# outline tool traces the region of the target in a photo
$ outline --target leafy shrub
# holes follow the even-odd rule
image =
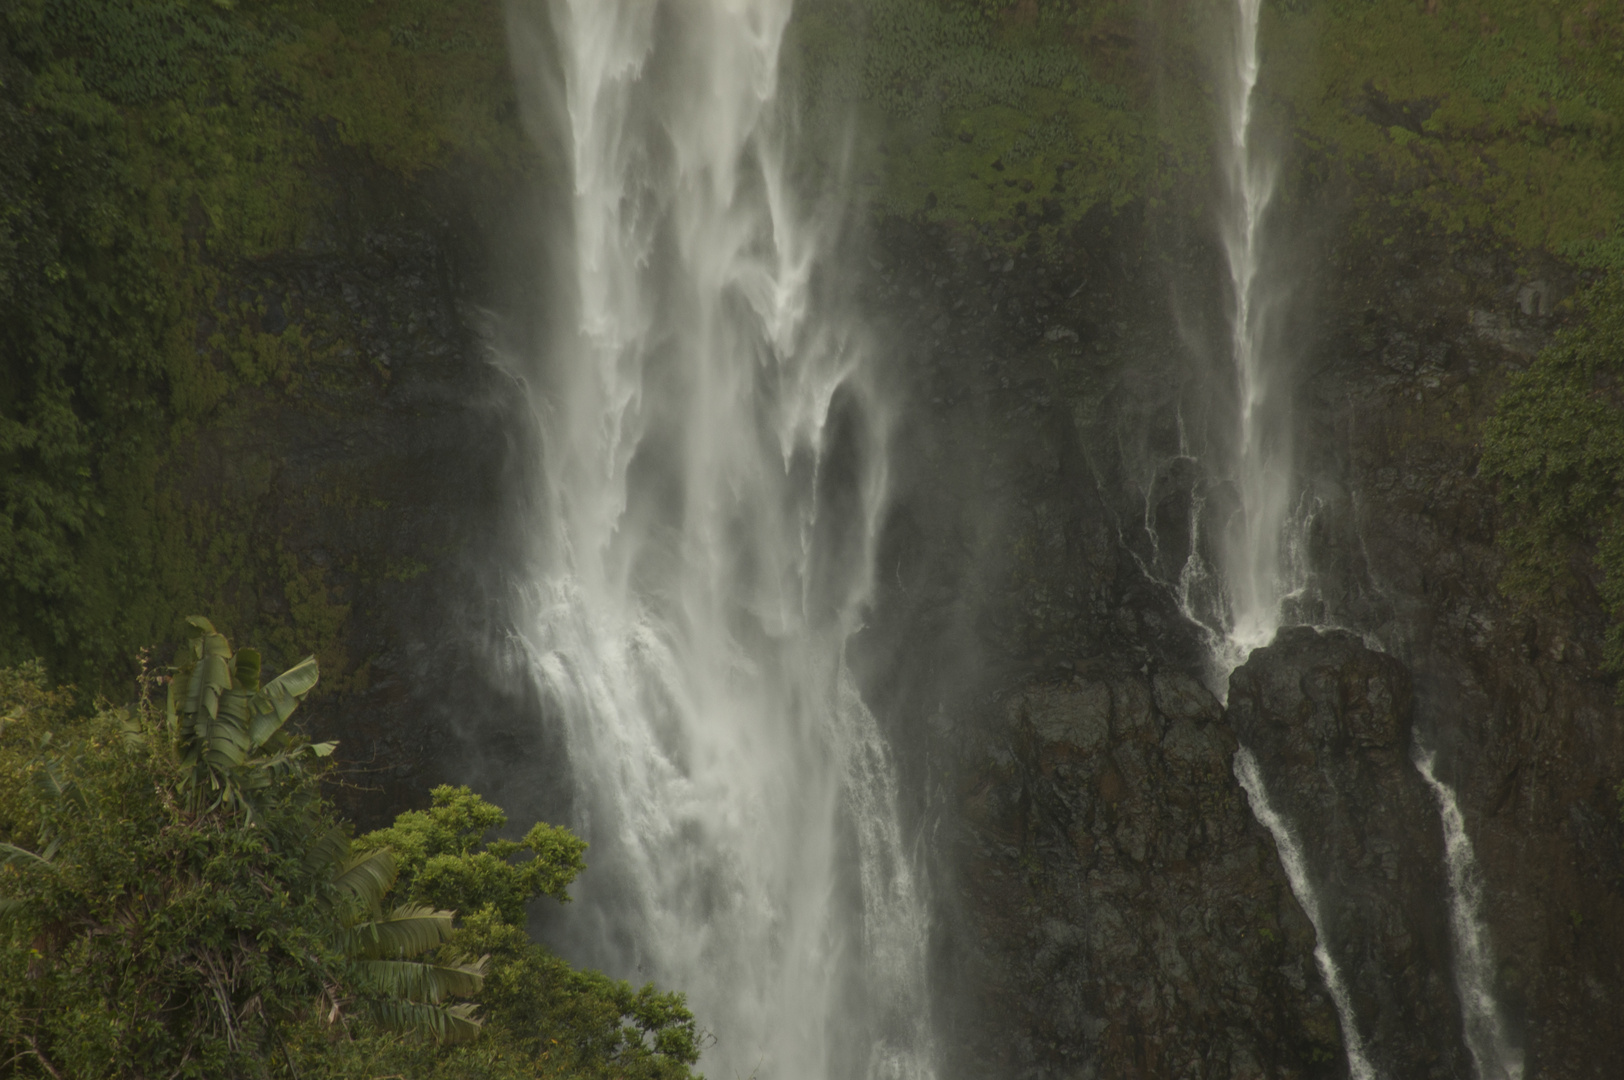
[[[1526,600],[1546,599],[1574,578],[1575,571],[1592,565],[1600,575],[1599,594],[1612,622],[1606,638],[1604,663],[1611,672],[1624,674],[1624,275],[1611,275],[1589,289],[1579,301],[1586,320],[1562,332],[1525,372],[1515,375],[1485,429],[1482,472],[1499,483],[1499,500],[1506,518],[1498,539],[1509,558],[1503,582],[1508,593]]]
[[[144,698],[132,708],[77,714],[68,695],[43,691],[38,667],[5,674],[5,729],[0,735],[0,773],[13,792],[4,823],[0,893],[4,922],[0,929],[0,1050],[21,1073],[92,1078],[159,1074],[204,1077],[245,1074],[274,1049],[277,1026],[298,1017],[335,978],[337,967],[328,869],[304,858],[316,806],[303,797],[311,778],[288,773],[260,794],[260,812],[251,826],[233,805],[221,803],[201,812],[188,807],[189,778],[155,708]]]
[[[529,903],[545,895],[564,900],[586,845],[565,830],[538,823],[520,841],[484,840],[506,817],[467,788],[439,788],[428,812],[410,812],[356,844],[318,792],[321,754],[285,726],[294,707],[315,683],[313,660],[261,685],[257,653],[232,649],[206,620],[195,618],[163,707],[152,700],[162,678],[145,676],[132,706],[83,708],[72,690],[49,690],[40,664],[0,670],[0,1054],[10,1075],[90,1078],[235,1076],[480,1078],[569,1077],[689,1080],[701,1038],[682,997],[576,970],[528,938],[521,926]],[[470,914],[455,927],[453,909]]]

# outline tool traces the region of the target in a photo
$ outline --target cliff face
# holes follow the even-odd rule
[[[951,1005],[946,1028],[966,1036],[972,1053],[952,1058],[951,1075],[1167,1076],[1219,1074],[1238,1077],[1335,1075],[1339,1041],[1335,1016],[1312,968],[1313,931],[1281,875],[1272,839],[1253,819],[1229,769],[1236,742],[1212,694],[1190,676],[1164,671],[1149,677],[1133,665],[1101,659],[1010,695],[960,749],[942,848],[962,880],[962,922],[943,944],[947,981],[973,988]]]
[[[1583,279],[1541,254],[1501,249],[1468,254],[1413,234],[1377,253],[1347,245],[1327,295],[1325,343],[1305,383],[1313,474],[1337,478],[1320,539],[1324,564],[1349,569],[1328,591],[1331,611],[1411,667],[1415,691],[1415,731],[1439,753],[1438,776],[1456,789],[1486,882],[1487,914],[1499,961],[1497,991],[1527,1043],[1529,1075],[1604,1076],[1624,1069],[1624,1044],[1602,1017],[1617,1009],[1624,987],[1617,961],[1624,944],[1624,842],[1614,790],[1624,771],[1624,748],[1612,682],[1599,671],[1602,618],[1594,592],[1519,609],[1498,592],[1502,561],[1493,544],[1499,522],[1492,487],[1477,475],[1479,425],[1507,375],[1524,367],[1565,318],[1556,303]]]
[[[844,37],[870,18],[891,157],[861,285],[897,416],[873,618],[850,652],[868,698],[888,725],[931,865],[939,920],[933,963],[947,1068],[963,1076],[1343,1076],[1338,1027],[1311,956],[1313,935],[1227,763],[1244,739],[1315,856],[1367,1036],[1396,1075],[1466,1076],[1446,928],[1438,817],[1407,756],[1417,737],[1438,751],[1438,776],[1456,789],[1483,874],[1499,998],[1539,1077],[1624,1076],[1624,839],[1613,789],[1624,774],[1624,728],[1599,665],[1603,618],[1591,580],[1572,602],[1518,610],[1500,595],[1494,490],[1477,475],[1481,424],[1506,380],[1550,341],[1583,274],[1545,251],[1602,229],[1619,194],[1604,108],[1624,81],[1595,78],[1618,35],[1589,5],[1541,37],[1544,9],[1383,2],[1356,8],[1283,4],[1278,42],[1326,40],[1324,63],[1289,47],[1270,108],[1302,111],[1316,141],[1345,140],[1365,173],[1319,159],[1290,162],[1299,238],[1298,466],[1313,494],[1314,618],[1365,634],[1385,658],[1338,638],[1289,637],[1242,669],[1221,713],[1200,636],[1172,599],[1203,477],[1200,448],[1225,361],[1210,354],[1219,266],[1202,221],[1148,208],[1195,192],[1212,137],[1195,79],[1155,84],[1156,59],[1202,71],[1204,39],[1163,4],[1146,23],[1101,4],[1054,34],[1013,4],[984,88],[953,80],[991,20],[947,5],[806,3]],[[481,307],[532,318],[533,281],[485,275],[505,245],[532,274],[544,237],[513,227],[538,178],[406,152],[464,127],[453,107],[427,129],[408,87],[447,101],[473,70],[493,86],[477,117],[519,142],[494,4],[444,8],[438,45],[390,4],[344,4],[345,37],[316,36],[277,61],[312,102],[282,123],[299,137],[298,201],[257,172],[219,187],[255,191],[301,220],[299,238],[229,260],[207,248],[202,204],[175,196],[176,247],[214,275],[175,351],[201,358],[193,384],[225,377],[239,360],[215,334],[309,338],[294,379],[241,380],[188,420],[140,491],[148,509],[111,534],[106,562],[159,585],[105,648],[113,660],[205,604],[235,640],[265,645],[272,666],[318,648],[331,694],[308,711],[310,730],[335,737],[360,789],[347,808],[366,825],[415,803],[433,781],[471,780],[519,818],[547,813],[553,758],[535,708],[492,679],[493,637],[522,547],[503,506],[522,497],[534,449],[514,383],[489,361],[493,335]],[[1453,45],[1490,69],[1463,94],[1451,62],[1414,62],[1404,42],[1441,42],[1446,20]],[[1021,86],[1032,42],[1076,50],[1055,87]],[[1437,178],[1479,175],[1503,200]],[[934,27],[923,60],[912,46],[927,8]],[[434,79],[395,78],[424,64],[454,64]],[[1015,86],[1013,113],[977,98]],[[281,153],[247,140],[238,164]],[[1064,124],[1027,123],[1059,100]],[[398,105],[403,116],[366,116],[364,102]],[[462,42],[464,25],[481,27],[482,53]],[[1515,184],[1497,163],[1532,160]]]
[[[1327,950],[1342,971],[1371,1061],[1391,1076],[1469,1076],[1451,970],[1443,838],[1432,798],[1410,759],[1411,690],[1408,672],[1396,659],[1368,650],[1351,634],[1295,627],[1282,630],[1271,645],[1257,650],[1230,678],[1226,720],[1257,761],[1272,809],[1288,822],[1303,848],[1308,879],[1318,899]]]
[[[1228,771],[1178,773],[1167,747],[1178,718],[1153,709],[1155,735],[1139,739],[1100,720],[1099,736],[1041,737],[1059,715],[1113,715],[1124,692],[1151,701],[1156,678],[1208,677],[1202,641],[1172,600],[1201,463],[1185,449],[1211,364],[1194,354],[1172,313],[1201,307],[1189,284],[1213,266],[1201,249],[1147,220],[1120,215],[1086,221],[1057,259],[1011,258],[934,227],[893,224],[877,233],[871,316],[892,344],[901,414],[894,441],[895,506],[884,538],[875,616],[853,650],[876,708],[890,722],[924,833],[936,836],[942,1014],[955,1052],[1007,1075],[1170,1076],[1180,1047],[1221,1046],[1224,1060],[1255,1060],[1264,1076],[1344,1072],[1343,1061],[1318,1062],[1335,1033],[1303,924],[1276,862],[1234,872],[1266,837],[1232,822],[1180,857],[1164,844],[1190,835],[1187,801],[1245,808]],[[1335,940],[1351,950],[1356,1012],[1394,1075],[1471,1076],[1454,985],[1439,812],[1408,756],[1415,738],[1438,750],[1438,777],[1455,788],[1485,880],[1485,913],[1498,964],[1495,990],[1534,1076],[1594,1076],[1624,1068],[1624,1040],[1615,1034],[1624,850],[1612,789],[1624,766],[1612,688],[1598,670],[1601,617],[1594,603],[1520,611],[1499,594],[1494,490],[1477,475],[1477,430],[1505,379],[1551,338],[1562,268],[1486,244],[1476,255],[1393,221],[1392,244],[1320,234],[1324,286],[1303,296],[1310,317],[1296,373],[1298,460],[1318,504],[1310,538],[1316,616],[1380,642],[1384,657],[1342,640],[1261,654],[1230,691],[1231,712],[1201,729],[1219,746],[1250,738],[1337,897]],[[1279,939],[1198,943],[1154,928],[1176,926],[1181,872],[1215,905],[1260,903]],[[1361,713],[1335,687],[1347,672],[1386,689],[1388,700]],[[1227,948],[1236,959],[1226,978],[1195,976]],[[1102,930],[1095,912],[1124,917],[1127,945]],[[1264,1016],[1235,1005],[1255,990],[1281,1011]]]

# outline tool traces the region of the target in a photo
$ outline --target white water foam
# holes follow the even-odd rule
[[[1288,824],[1271,807],[1255,756],[1242,746],[1236,753],[1233,764],[1234,774],[1247,795],[1254,817],[1267,828],[1275,839],[1281,863],[1293,892],[1313,926],[1316,936],[1314,955],[1339,1018],[1346,1050],[1351,1080],[1375,1080],[1376,1072],[1367,1055],[1345,980],[1327,948],[1324,921],[1319,899],[1309,880],[1301,845]]]
[[[778,60],[789,0],[511,0],[510,35],[529,114],[555,116],[566,133],[574,184],[567,326],[545,356],[508,358],[534,392],[545,475],[521,646],[550,714],[563,730],[576,797],[574,821],[592,847],[555,942],[569,957],[618,975],[685,991],[698,1020],[714,1037],[699,1066],[713,1077],[794,1080],[863,1076],[915,1080],[933,1075],[925,983],[926,905],[899,819],[896,772],[884,738],[845,670],[844,650],[868,598],[877,516],[886,490],[882,407],[868,388],[860,332],[817,287],[831,228],[787,183],[791,130],[779,99]]]
[[[1455,956],[1455,980],[1462,1010],[1464,1034],[1479,1080],[1522,1080],[1524,1073],[1523,1053],[1510,1041],[1493,989],[1495,964],[1491,940],[1483,914],[1483,881],[1454,790],[1435,776],[1436,753],[1415,741],[1412,746],[1412,761],[1436,797],[1442,820],[1449,885],[1450,924]]]
[[[1278,358],[1270,354],[1269,320],[1279,286],[1269,277],[1263,242],[1264,221],[1275,192],[1277,162],[1257,147],[1254,129],[1254,96],[1259,74],[1258,25],[1261,0],[1237,0],[1231,60],[1225,81],[1224,107],[1228,139],[1222,157],[1227,188],[1221,235],[1229,272],[1231,300],[1231,350],[1238,394],[1233,466],[1241,507],[1220,540],[1221,561],[1230,603],[1229,642],[1240,658],[1272,639],[1281,622],[1280,600],[1290,587],[1283,579],[1280,547],[1290,502],[1291,464],[1289,401],[1279,386]]]

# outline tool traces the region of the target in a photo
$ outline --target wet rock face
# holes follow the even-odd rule
[[[1132,666],[1103,660],[1083,665],[1068,679],[1030,685],[1004,698],[960,752],[948,805],[939,809],[952,855],[961,871],[937,970],[966,990],[941,1028],[952,1046],[944,1064],[952,1077],[1334,1077],[1344,1070],[1337,1021],[1312,959],[1313,932],[1280,870],[1270,835],[1254,822],[1230,766],[1236,743],[1213,696],[1196,679],[1170,671],[1149,675]]]
[[[1415,682],[1415,731],[1438,755],[1437,775],[1455,790],[1485,883],[1484,909],[1498,964],[1494,990],[1526,1052],[1528,1077],[1575,1078],[1624,1077],[1624,968],[1624,836],[1615,789],[1624,773],[1624,729],[1615,700],[1617,684],[1598,669],[1603,613],[1588,589],[1521,608],[1501,594],[1495,490],[1477,471],[1481,424],[1505,384],[1571,315],[1523,302],[1530,281],[1549,283],[1557,295],[1582,283],[1539,252],[1458,250],[1425,233],[1394,228],[1391,246],[1345,245],[1345,267],[1327,275],[1325,344],[1304,389],[1301,456],[1306,475],[1335,478],[1342,495],[1328,494],[1314,556],[1334,620],[1373,636],[1409,666]]]
[[[1282,630],[1273,644],[1258,650],[1231,677],[1226,719],[1238,737],[1257,757],[1271,804],[1301,840],[1312,885],[1319,894],[1327,946],[1347,979],[1358,1024],[1376,1065],[1392,1077],[1469,1077],[1472,1071],[1462,1052],[1459,1012],[1452,981],[1442,833],[1435,805],[1409,757],[1412,693],[1409,673],[1399,661],[1368,649],[1352,634],[1299,627]]]

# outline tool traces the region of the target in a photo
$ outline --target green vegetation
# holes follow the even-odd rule
[[[1453,0],[1449,3],[1383,0],[1350,4],[1305,0],[1275,5],[1265,31],[1264,92],[1284,100],[1307,144],[1351,174],[1366,208],[1388,205],[1420,211],[1440,231],[1455,234],[1487,233],[1518,245],[1578,256],[1615,241],[1624,211],[1624,156],[1616,152],[1620,121],[1624,119],[1624,26],[1613,9],[1583,0]]]
[[[1213,38],[1230,32],[1222,8],[1164,4],[1153,9],[1106,0],[810,0],[797,14],[791,54],[801,60],[810,112],[827,125],[859,119],[871,170],[862,176],[882,213],[917,215],[1012,243],[1033,235],[1048,239],[1095,208],[1115,210],[1135,201],[1200,216],[1210,196],[1216,124]],[[1469,0],[1464,2],[1277,0],[1265,7],[1259,108],[1294,141],[1303,178],[1349,177],[1358,209],[1385,220],[1388,208],[1418,211],[1440,231],[1464,236],[1482,234],[1580,259],[1615,246],[1624,202],[1624,158],[1615,151],[1624,105],[1624,23],[1589,1]]]
[[[289,656],[294,642],[314,644],[333,681],[347,664],[337,643],[347,612],[320,572],[282,548],[287,526],[263,499],[269,478],[238,447],[281,421],[283,407],[311,410],[311,394],[356,365],[339,297],[300,298],[303,315],[268,329],[260,266],[293,252],[333,248],[334,160],[403,182],[459,160],[479,160],[488,169],[523,168],[526,152],[514,115],[497,0],[335,0],[322,4],[248,0],[16,0],[0,7],[0,663],[44,656],[54,675],[80,681],[128,677],[137,647],[165,635],[187,609],[210,608],[239,630],[254,627],[273,655]]]
[[[275,494],[276,462],[261,451],[292,414],[319,415],[322,393],[389,373],[357,348],[357,318],[338,296],[286,295],[272,318],[278,267],[314,252],[342,261],[345,184],[405,189],[447,171],[522,172],[534,163],[518,123],[498,0],[14,0],[0,8],[0,664],[43,656],[54,677],[92,685],[129,678],[138,646],[161,638],[185,611],[206,609],[284,662],[297,644],[314,647],[333,690],[364,683],[366,658],[344,652],[351,604],[334,571],[299,554],[302,522]],[[1223,13],[1209,6],[1081,0],[801,0],[786,50],[807,123],[822,130],[830,157],[855,118],[854,178],[877,212],[937,222],[996,246],[1063,247],[1085,216],[1103,223],[1130,205],[1199,219],[1211,194],[1215,117],[1211,42]],[[1277,0],[1266,8],[1261,105],[1294,138],[1298,181],[1344,177],[1365,230],[1410,212],[1468,243],[1485,236],[1592,264],[1623,264],[1624,164],[1616,144],[1624,102],[1624,24],[1587,0],[1454,2]],[[352,554],[342,573],[405,583],[428,569],[429,551]],[[355,477],[334,476],[319,514],[356,515],[372,496]]]
[[[1526,601],[1558,600],[1563,588],[1599,572],[1599,596],[1612,622],[1606,638],[1604,664],[1609,671],[1624,674],[1624,395],[1624,275],[1610,275],[1583,295],[1579,308],[1588,318],[1561,333],[1527,370],[1513,377],[1484,433],[1483,473],[1498,481],[1500,502],[1506,518],[1498,537],[1509,558],[1503,584],[1509,593]]]
[[[317,681],[313,658],[262,684],[256,651],[232,649],[206,620],[194,618],[178,664],[163,675],[144,671],[132,705],[85,710],[72,690],[50,689],[39,664],[0,670],[0,1052],[7,1074],[25,1077],[215,1077],[616,1078],[689,1080],[699,1036],[681,997],[573,969],[528,938],[521,926],[529,903],[544,895],[567,901],[566,887],[583,868],[581,841],[562,829],[537,824],[518,842],[484,840],[506,818],[468,789],[437,788],[432,810],[402,815],[393,826],[353,842],[317,789],[329,744],[313,745],[287,728],[288,718]]]
[[[1155,75],[1157,49],[1179,53],[1176,43],[1143,41],[1139,6],[1114,1],[1048,0],[1011,4],[966,0],[814,0],[799,11],[791,39],[812,116],[828,129],[856,120],[868,143],[860,157],[871,167],[858,177],[881,213],[910,215],[978,232],[991,243],[1052,242],[1094,208],[1115,210],[1142,198],[1154,205],[1207,169],[1211,134],[1203,108],[1191,109],[1181,96],[1201,91],[1189,80],[1160,84]]]

